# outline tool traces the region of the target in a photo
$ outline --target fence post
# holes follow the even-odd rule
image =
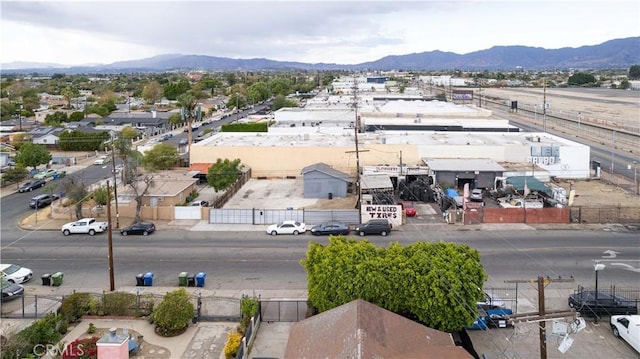
[[[21,299],[22,307],[22,316],[24,319],[25,315],[25,301],[24,296],[23,294]]]

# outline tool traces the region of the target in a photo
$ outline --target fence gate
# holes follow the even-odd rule
[[[306,318],[308,307],[306,300],[259,300],[261,320],[264,322],[296,322],[301,321]]]

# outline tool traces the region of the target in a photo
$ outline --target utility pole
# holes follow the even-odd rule
[[[506,280],[505,283],[528,283],[532,284],[537,281],[538,301],[538,312],[509,315],[509,319],[514,323],[527,322],[539,322],[540,359],[547,359],[546,321],[551,319],[562,318],[576,315],[573,311],[546,312],[545,307],[545,296],[544,291],[546,284],[553,282],[574,282],[574,278],[566,279],[559,278],[557,279],[551,279],[540,276],[536,280],[532,279],[528,280]]]
[[[543,80],[543,130],[546,134],[547,131],[546,126],[546,110],[547,106],[546,101],[546,77],[544,77]]]
[[[357,93],[358,87],[356,78],[354,76],[353,96],[355,115],[355,143],[356,165],[356,174],[357,200],[357,208],[360,209],[361,201],[360,173],[360,166],[359,147],[358,134],[360,130],[360,117],[358,113],[358,102]]]
[[[112,293],[115,289],[114,271],[113,250],[112,236],[111,217],[111,210],[110,212],[111,200],[109,180],[108,179],[106,183],[107,193],[107,211],[108,227],[107,231],[108,243],[108,250],[109,268],[110,290]]]
[[[115,153],[115,139],[112,139],[112,168],[114,183],[114,196],[115,200],[116,222],[116,227],[114,228],[119,228],[119,216],[118,203],[117,186],[118,186],[115,160],[116,160]]]

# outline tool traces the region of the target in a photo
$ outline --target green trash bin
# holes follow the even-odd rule
[[[61,272],[57,272],[51,276],[52,285],[55,286],[61,286],[63,281],[63,273]]]
[[[178,278],[179,282],[179,286],[187,286],[187,280],[188,272],[180,272]]]

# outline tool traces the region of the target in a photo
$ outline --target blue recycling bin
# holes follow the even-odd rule
[[[205,272],[200,272],[195,275],[196,282],[196,286],[199,287],[204,287],[206,274]]]
[[[144,284],[144,286],[151,286],[153,285],[153,281],[154,273],[152,272],[149,272],[145,273],[143,278]]]

